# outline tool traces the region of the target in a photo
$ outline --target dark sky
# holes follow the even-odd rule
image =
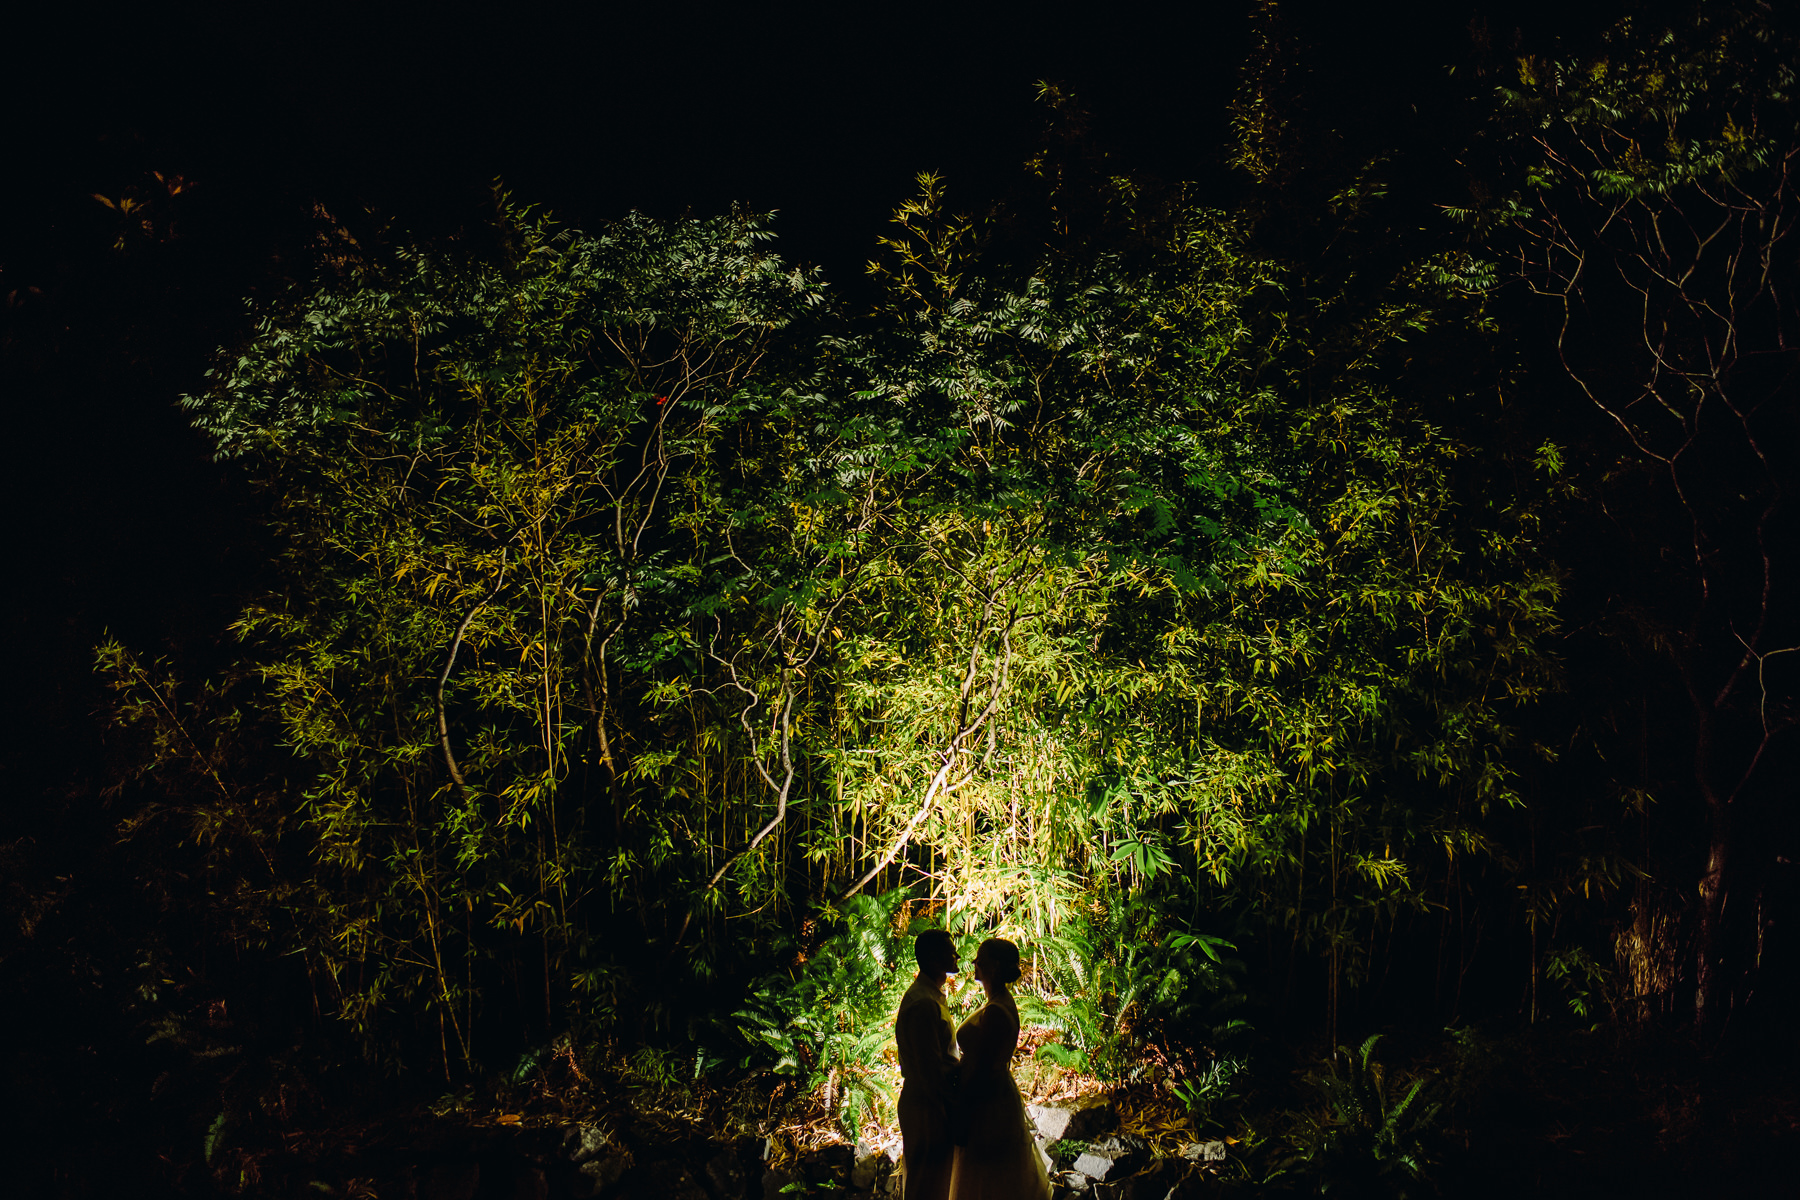
[[[785,255],[821,266],[852,293],[888,216],[928,168],[949,177],[952,201],[975,206],[1006,189],[1044,120],[1032,86],[1046,77],[1067,84],[1097,113],[1101,135],[1128,165],[1182,178],[1216,170],[1247,25],[1245,2],[1188,5],[626,6],[289,5],[58,7],[0,40],[9,92],[0,234],[4,398],[13,451],[6,482],[25,585],[11,593],[15,664],[53,693],[77,674],[102,627],[149,649],[220,627],[256,556],[238,523],[241,506],[173,405],[198,383],[208,354],[241,327],[244,296],[271,285],[315,201],[342,217],[367,209],[408,230],[439,231],[483,220],[493,179],[572,224],[590,225],[637,207],[661,215],[717,212],[735,202],[776,210]],[[175,233],[112,250],[120,221],[91,196],[154,195],[153,172],[184,177],[188,189],[160,208]]]
[[[923,169],[947,176],[952,204],[975,207],[1008,189],[1045,119],[1033,83],[1058,80],[1093,110],[1098,137],[1122,166],[1171,178],[1218,181],[1229,130],[1227,107],[1246,48],[1251,4],[1235,0],[1189,4],[572,6],[406,4],[56,7],[0,35],[9,111],[0,129],[9,185],[0,191],[0,385],[11,442],[6,496],[20,583],[5,595],[17,720],[71,727],[95,704],[86,663],[103,628],[146,651],[203,641],[228,621],[259,562],[245,504],[175,408],[176,397],[199,386],[208,354],[243,328],[244,298],[281,278],[279,254],[294,254],[315,202],[341,217],[371,211],[403,230],[442,231],[483,220],[493,179],[572,224],[590,226],[636,207],[660,215],[718,212],[734,202],[779,211],[780,248],[790,259],[819,264],[851,298],[876,239]],[[1454,43],[1466,18],[1423,3],[1368,19],[1322,4],[1324,36],[1356,67],[1359,90],[1408,86],[1391,68],[1435,72],[1442,55],[1416,45]],[[154,171],[189,184],[160,210],[174,225],[116,252],[120,220],[91,197],[155,193]]]
[[[237,6],[212,16],[170,16],[149,4],[109,22],[75,10],[36,45],[14,44],[15,161],[39,214],[53,216],[70,194],[121,188],[149,169],[178,172],[246,214],[320,198],[425,220],[476,207],[493,176],[579,225],[637,207],[660,213],[715,210],[734,200],[780,211],[790,255],[852,272],[919,170],[943,170],[966,196],[988,191],[1018,164],[1040,119],[1031,86],[1040,77],[1066,82],[1100,114],[1107,139],[1137,165],[1181,176],[1217,159],[1249,5],[1234,1],[1185,5],[698,6],[597,4],[564,11],[508,5]]]

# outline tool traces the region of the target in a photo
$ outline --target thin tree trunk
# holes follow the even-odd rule
[[[1703,720],[1697,749],[1699,785],[1708,810],[1708,850],[1699,883],[1700,917],[1695,954],[1696,974],[1695,1024],[1701,1031],[1715,1027],[1729,988],[1720,960],[1723,937],[1723,918],[1728,896],[1726,872],[1731,852],[1730,804],[1711,785],[1706,768],[1710,722]]]

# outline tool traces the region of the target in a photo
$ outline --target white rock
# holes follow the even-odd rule
[[[1207,1162],[1226,1160],[1226,1142],[1217,1140],[1200,1143],[1189,1143],[1181,1149],[1182,1157],[1189,1160]]]
[[[1114,1166],[1114,1158],[1085,1152],[1078,1156],[1073,1165],[1075,1171],[1095,1181],[1103,1181]]]
[[[1052,1142],[1062,1140],[1074,1115],[1073,1110],[1047,1106],[1029,1105],[1026,1110],[1039,1135],[1047,1141]]]
[[[576,1143],[570,1154],[570,1160],[578,1165],[594,1158],[609,1148],[611,1144],[610,1139],[598,1127],[583,1124],[576,1129]]]

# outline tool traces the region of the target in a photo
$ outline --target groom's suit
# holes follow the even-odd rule
[[[897,1012],[895,1031],[898,1059],[905,1080],[898,1106],[904,1151],[905,1200],[947,1200],[954,1152],[948,1120],[958,1069],[954,1023],[943,995],[925,979],[916,979],[906,992]]]

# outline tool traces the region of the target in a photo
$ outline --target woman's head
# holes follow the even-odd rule
[[[982,942],[977,950],[976,963],[980,969],[982,981],[1003,985],[1011,984],[1021,976],[1020,953],[1016,945],[1007,939],[991,938]]]

